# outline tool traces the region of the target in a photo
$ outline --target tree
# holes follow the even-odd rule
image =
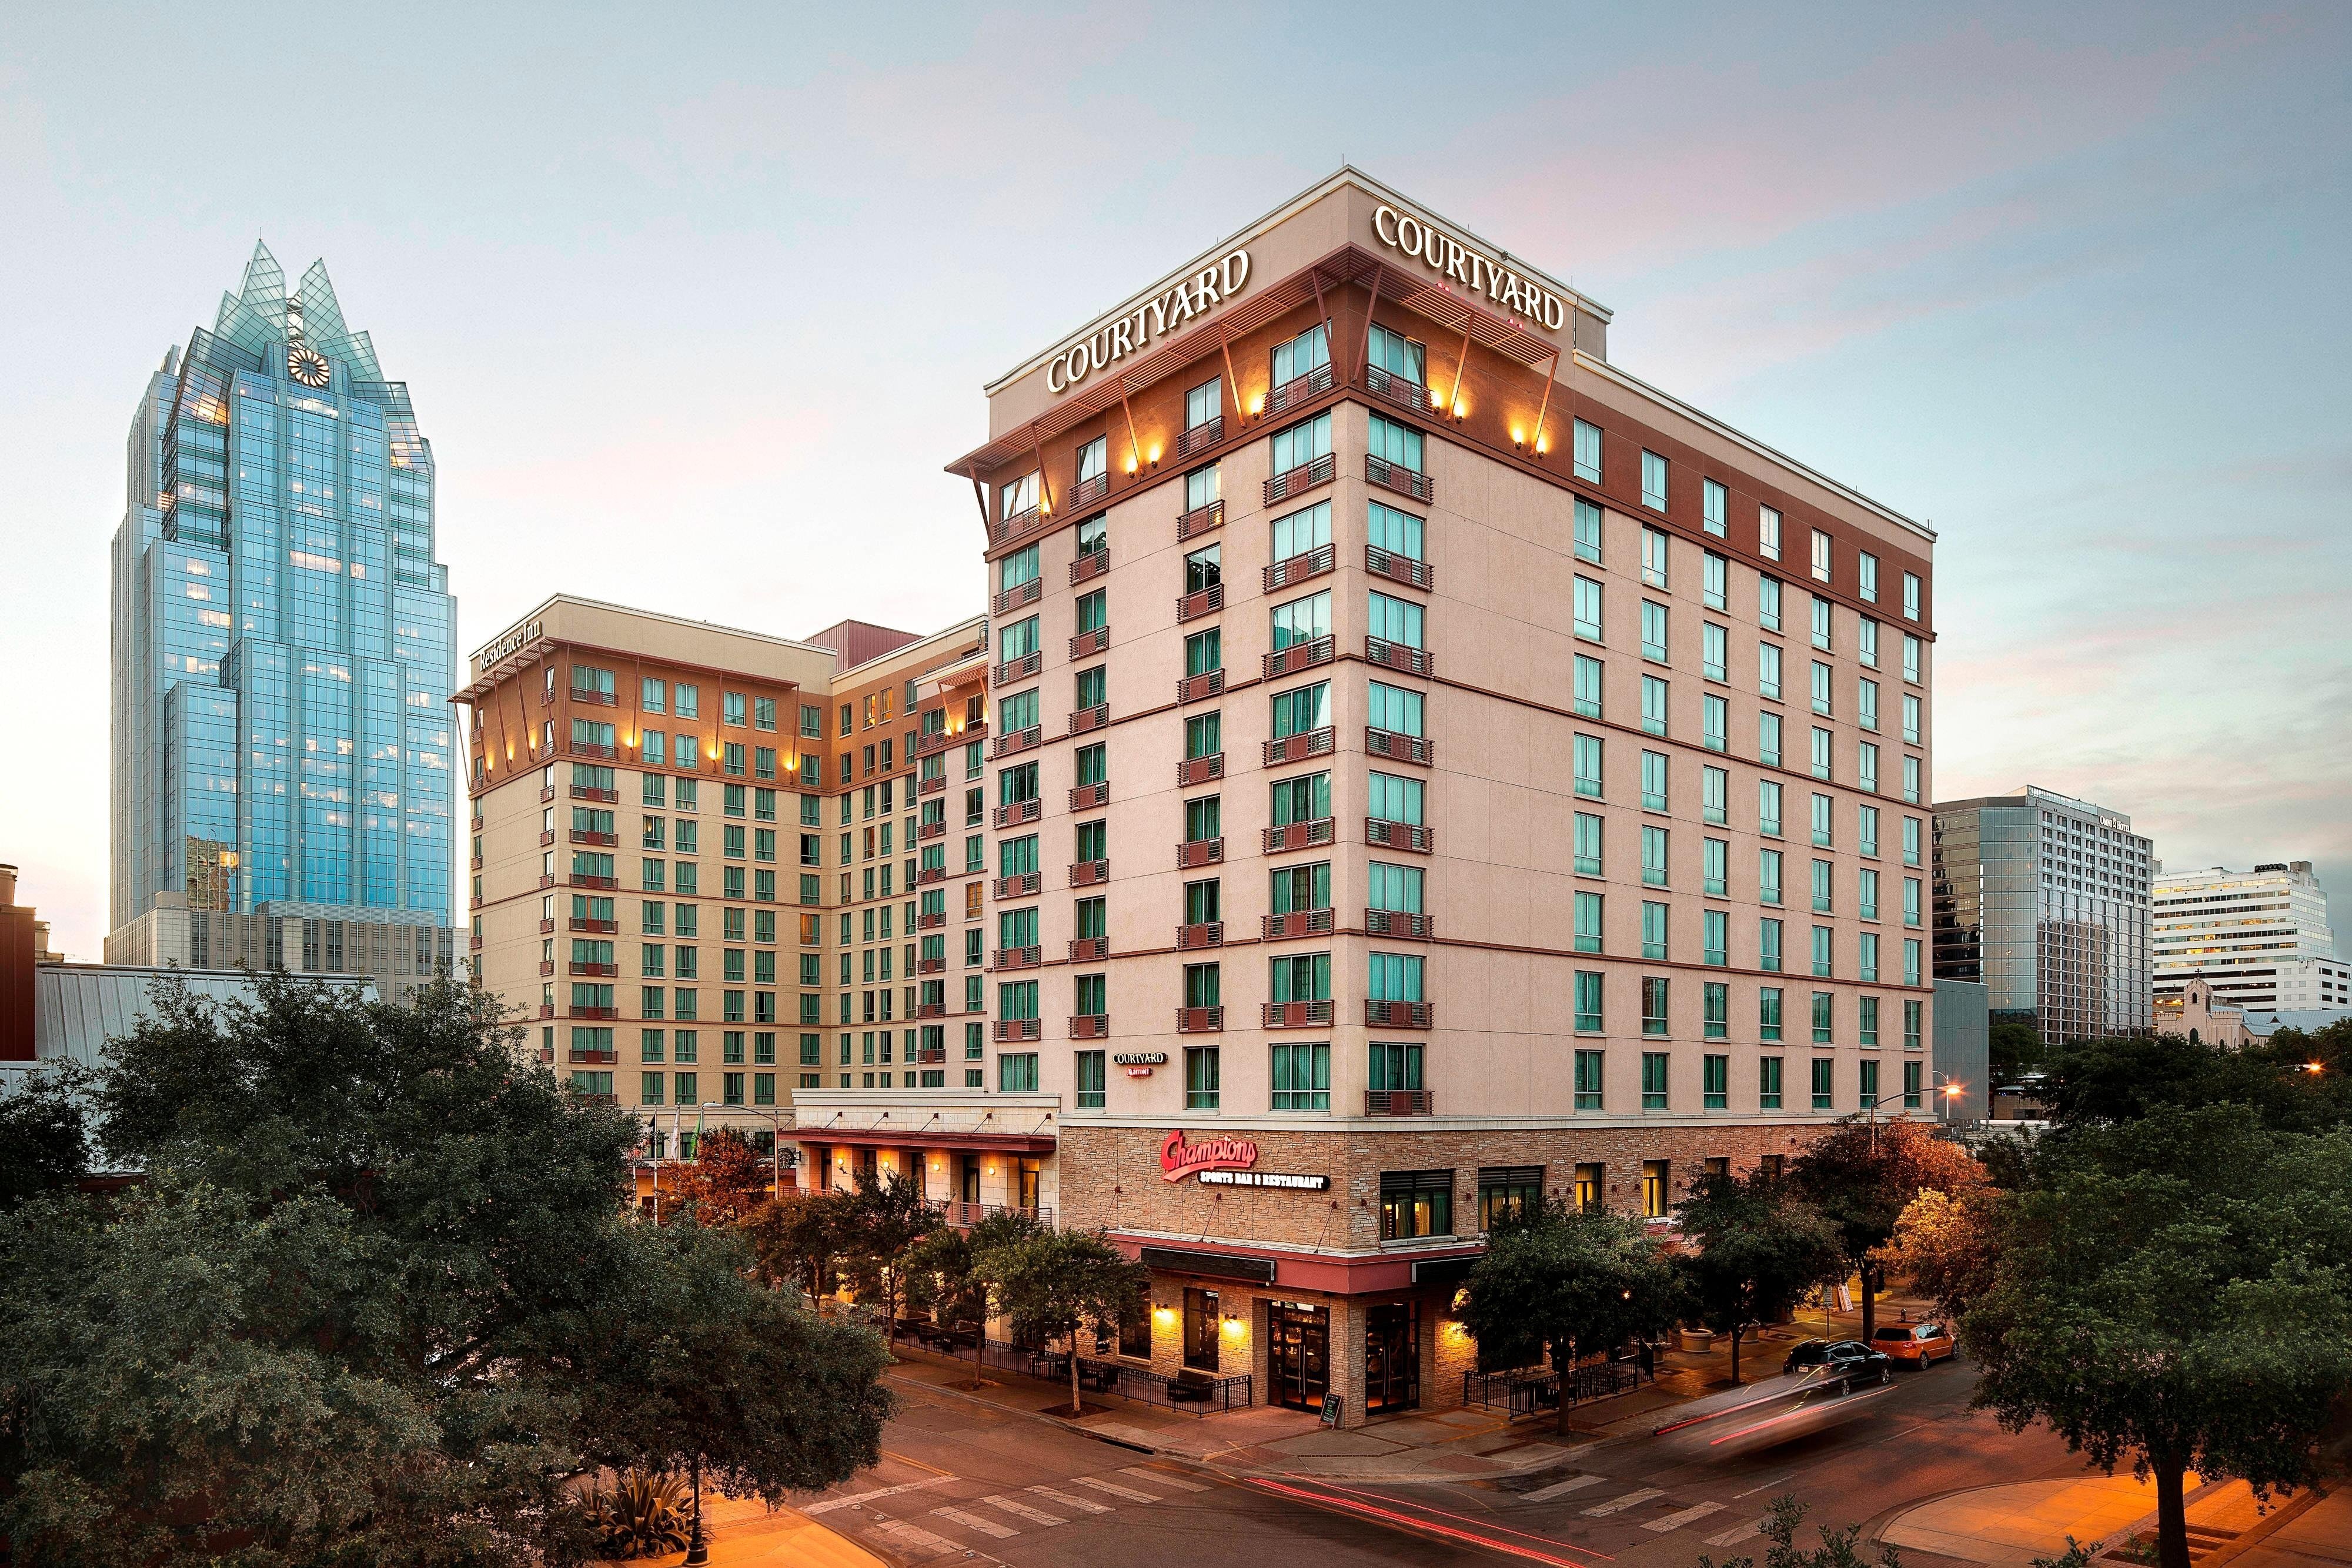
[[[1674,1270],[1640,1219],[1548,1198],[1518,1220],[1497,1227],[1466,1281],[1460,1319],[1482,1347],[1531,1356],[1547,1345],[1560,1380],[1559,1430],[1568,1433],[1576,1365],[1584,1355],[1613,1350],[1630,1338],[1661,1333],[1677,1321],[1683,1301]]]
[[[38,1193],[71,1186],[89,1174],[89,1137],[81,1097],[88,1088],[89,1075],[78,1063],[58,1061],[26,1075],[14,1091],[0,1094],[0,1212],[12,1209]]]
[[[2014,1431],[2040,1418],[2109,1471],[2121,1462],[2157,1480],[2159,1562],[2166,1568],[2189,1568],[2182,1473],[2241,1476],[2260,1487],[2301,1485],[2313,1476],[2315,1446],[2334,1401],[2352,1387],[2352,1292],[2342,1260],[2352,1254],[2352,1129],[2315,1134],[2275,1131],[2249,1105],[2159,1106],[2138,1120],[2064,1128],[2036,1155],[2033,1178],[2018,1197],[1991,1286],[1961,1318],[1961,1338],[1980,1364],[1977,1401]]]
[[[904,1295],[904,1262],[909,1249],[939,1222],[939,1215],[912,1181],[897,1175],[885,1181],[870,1171],[858,1172],[839,1240],[841,1263],[856,1301],[868,1305],[880,1304],[887,1321],[895,1321]]]
[[[1738,1383],[1741,1345],[1749,1326],[1785,1316],[1810,1291],[1842,1273],[1845,1256],[1835,1227],[1798,1196],[1791,1180],[1759,1167],[1742,1176],[1713,1172],[1699,1176],[1676,1213],[1688,1250],[1678,1260],[1685,1284],[1703,1322],[1731,1340],[1733,1382]]]
[[[1996,1019],[1988,1027],[1988,1069],[1993,1083],[2009,1084],[2042,1066],[2046,1048],[2033,1023],[2014,1017]]]
[[[679,1204],[690,1207],[697,1220],[706,1226],[734,1224],[760,1205],[772,1179],[772,1164],[753,1148],[749,1139],[738,1129],[727,1125],[698,1137],[694,1159],[678,1166],[677,1195]]]
[[[992,1251],[1010,1247],[1039,1233],[1042,1228],[1028,1211],[1000,1208],[966,1230],[944,1224],[937,1226],[908,1251],[903,1267],[908,1304],[930,1312],[934,1321],[948,1328],[971,1327],[974,1337],[973,1389],[982,1386],[987,1322],[993,1312],[992,1288],[979,1266],[981,1259]]]
[[[2042,1092],[2054,1120],[2065,1126],[2110,1124],[2142,1119],[2165,1107],[2235,1103],[2255,1107],[2265,1125],[2280,1130],[2315,1132],[2352,1124],[2352,1073],[2345,1071],[2344,1054],[2352,1045],[2352,1025],[2339,1023],[2310,1035],[2284,1030],[2270,1039],[2236,1051],[2174,1035],[2155,1034],[2080,1040],[2056,1056]]]
[[[1924,1188],[1904,1210],[1890,1239],[1879,1254],[1887,1270],[1906,1278],[1914,1289],[1936,1301],[1938,1312],[1954,1321],[1991,1287],[2013,1195],[1988,1183],[1952,1192]]]
[[[1150,1271],[1099,1237],[1078,1231],[1042,1230],[1008,1244],[995,1245],[980,1253],[975,1267],[1014,1322],[1048,1338],[1060,1337],[1067,1343],[1073,1417],[1083,1414],[1079,1378],[1079,1333],[1087,1323],[1119,1323],[1146,1308]]]
[[[104,1203],[53,1191],[0,1218],[0,1528],[24,1560],[73,1565],[178,1564],[236,1551],[253,1563],[574,1563],[592,1543],[571,1483],[597,1464],[667,1469],[688,1423],[730,1487],[771,1492],[845,1478],[878,1444],[880,1347],[863,1331],[815,1322],[746,1278],[751,1254],[732,1232],[639,1226],[628,1219],[631,1118],[576,1097],[526,1055],[487,993],[444,984],[398,1004],[271,974],[250,1003],[213,1004],[164,982],[153,1015],[116,1043],[92,1101],[103,1148],[148,1179]]]
[[[755,1208],[743,1221],[762,1278],[772,1284],[790,1279],[820,1312],[839,1287],[839,1264],[851,1222],[852,1194],[827,1189],[782,1194]]]
[[[1923,1190],[1959,1191],[1981,1183],[1984,1174],[1966,1149],[1937,1137],[1930,1124],[1900,1118],[1885,1122],[1846,1121],[1809,1145],[1794,1163],[1790,1175],[1796,1192],[1837,1228],[1850,1269],[1861,1276],[1862,1336],[1867,1343],[1875,1328],[1875,1297],[1884,1285],[1885,1263],[1882,1253],[1906,1206]]]
[[[1771,1545],[1766,1555],[1767,1568],[1864,1568],[1865,1562],[1857,1549],[1861,1526],[1853,1524],[1841,1531],[1820,1528],[1821,1545],[1811,1551],[1801,1550],[1795,1543],[1796,1532],[1808,1509],[1789,1494],[1781,1494],[1771,1500],[1761,1531]],[[1718,1564],[1709,1554],[1702,1553],[1698,1560],[1699,1568],[1754,1568],[1753,1559],[1746,1556],[1728,1559]],[[1900,1568],[1901,1557],[1895,1547],[1882,1544],[1875,1568]],[[2068,1563],[2065,1568],[2081,1568],[2081,1564]]]

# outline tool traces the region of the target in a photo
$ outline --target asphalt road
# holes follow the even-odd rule
[[[1974,1485],[2079,1474],[2082,1465],[2045,1431],[2011,1436],[1965,1407],[1974,1375],[1962,1362],[1899,1375],[1894,1388],[1861,1402],[1841,1424],[1770,1447],[1726,1458],[1645,1434],[1582,1447],[1546,1470],[1496,1482],[1343,1483],[1298,1476],[1235,1478],[1110,1445],[1041,1421],[919,1385],[899,1385],[904,1407],[887,1433],[883,1466],[803,1508],[853,1539],[901,1564],[1001,1563],[1021,1568],[1116,1563],[1144,1568],[1303,1568],[1307,1563],[1384,1561],[1415,1564],[1528,1562],[1593,1568],[1688,1568],[1701,1554],[1762,1557],[1755,1525],[1771,1499],[1785,1492],[1809,1506],[1804,1541],[1817,1525],[1870,1524],[1910,1503]]]

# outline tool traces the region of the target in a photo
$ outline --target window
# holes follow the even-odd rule
[[[1386,642],[1415,649],[1424,648],[1423,633],[1424,606],[1372,591],[1369,596],[1368,634]],[[1277,628],[1277,648],[1282,646]]]
[[[1759,784],[1759,831],[1765,836],[1777,837],[1781,836],[1782,807],[1782,786],[1776,781],[1765,780]]]
[[[1107,667],[1097,665],[1076,672],[1074,682],[1074,708],[1080,711],[1090,710],[1107,703]]]
[[[1034,471],[999,487],[1001,520],[1006,521],[1037,510],[1038,475]]]
[[[1832,779],[1832,730],[1817,727],[1811,730],[1811,766],[1812,777],[1825,780]]]
[[[1574,872],[1579,875],[1600,876],[1603,874],[1603,818],[1596,814],[1578,812],[1574,816]]]
[[[1602,779],[1603,742],[1601,738],[1579,733],[1574,737],[1573,754],[1573,786],[1575,794],[1598,799],[1603,796]]]
[[[1906,694],[1903,698],[1902,714],[1902,738],[1906,745],[1921,745],[1922,723],[1922,706],[1920,697],[1914,694]]]
[[[1383,1240],[1453,1234],[1451,1205],[1454,1173],[1450,1170],[1381,1172],[1381,1236]]]
[[[1424,786],[1422,780],[1373,771],[1369,776],[1368,807],[1375,820],[1406,825],[1422,825],[1423,821]],[[1328,800],[1327,792],[1320,799],[1328,815]]]
[[[1709,967],[1727,967],[1727,912],[1717,909],[1702,910],[1702,962]]]
[[[1665,959],[1668,956],[1667,928],[1669,905],[1662,902],[1651,901],[1643,904],[1643,958]]]
[[[1288,955],[1271,960],[1271,1000],[1279,1003],[1330,1000],[1328,953]]]
[[[1275,606],[1272,612],[1272,647],[1277,652],[1312,643],[1330,634],[1330,596],[1328,591]]]
[[[1783,922],[1776,918],[1766,918],[1759,921],[1759,967],[1768,973],[1780,973],[1783,966]]]
[[[1603,894],[1580,891],[1574,894],[1573,950],[1580,953],[1602,953]]]
[[[1645,825],[1642,830],[1642,881],[1646,885],[1667,886],[1668,830]]]
[[[1865,868],[1857,872],[1857,916],[1865,921],[1875,921],[1878,917],[1878,895],[1879,879],[1877,871]]]
[[[1904,1049],[1908,1051],[1916,1051],[1922,1048],[1921,1037],[1924,1005],[1920,1000],[1906,999],[1903,1004],[1904,1013]]]
[[[1326,326],[1319,321],[1290,340],[1276,344],[1271,350],[1271,373],[1269,386],[1277,388],[1328,366],[1329,361]]]
[[[1272,524],[1272,561],[1281,562],[1308,554],[1331,543],[1329,502],[1325,501],[1274,520]]]
[[[1003,1053],[999,1055],[999,1081],[998,1089],[1000,1092],[1036,1092],[1038,1086],[1037,1054],[1034,1052]]]
[[[1602,661],[1580,653],[1573,656],[1574,684],[1573,711],[1581,716],[1603,717],[1603,690],[1605,668]]]
[[[1669,588],[1670,547],[1668,535],[1663,531],[1645,526],[1643,530],[1642,580],[1645,586],[1661,589]]]
[[[1421,432],[1373,414],[1369,421],[1368,452],[1370,456],[1382,460],[1393,466],[1417,473],[1423,471],[1423,438]]]
[[[1782,557],[1781,536],[1781,517],[1778,510],[1769,507],[1759,507],[1759,550],[1765,558],[1778,560]]]
[[[1398,866],[1372,861],[1369,865],[1368,900],[1371,910],[1418,915],[1423,912],[1424,871],[1417,866]],[[1316,892],[1321,902],[1307,907],[1328,907],[1328,863],[1318,862],[1314,869],[1318,875]],[[1275,874],[1278,880],[1290,873],[1278,871]]]
[[[1811,1108],[1818,1110],[1830,1110],[1834,1108],[1833,1081],[1834,1059],[1816,1057],[1811,1060]]]
[[[1874,732],[1878,729],[1878,684],[1874,681],[1865,677],[1858,679],[1856,723],[1864,730]]]
[[[1220,585],[1222,581],[1222,552],[1220,544],[1212,544],[1189,553],[1184,558],[1185,578],[1185,591],[1188,596],[1199,593]]]
[[[1904,657],[1903,671],[1905,681],[1917,685],[1921,680],[1921,674],[1924,644],[1920,638],[1905,633],[1903,653]]]
[[[1664,456],[1644,449],[1642,455],[1642,501],[1644,506],[1662,512],[1667,510],[1668,463]]]
[[[1782,1039],[1782,1009],[1783,993],[1780,988],[1760,988],[1759,995],[1759,1040],[1777,1042]]]
[[[1581,497],[1576,497],[1573,506],[1574,527],[1573,553],[1577,559],[1597,563],[1602,559],[1602,515],[1600,507]]]
[[[1642,1108],[1645,1111],[1663,1111],[1669,1108],[1670,1055],[1664,1052],[1643,1052],[1642,1056]]]
[[[1903,902],[1903,922],[1906,926],[1916,928],[1921,925],[1923,883],[1921,879],[1906,877],[1904,881]]]
[[[1101,1109],[1107,1105],[1106,1053],[1100,1051],[1084,1051],[1074,1053],[1074,1085],[1076,1107],[1082,1109]]]
[[[1328,727],[1330,720],[1329,684],[1320,682],[1277,694],[1272,699],[1272,738],[1280,739]]]
[[[1903,597],[1902,612],[1906,620],[1916,622],[1920,620],[1922,587],[1920,577],[1906,571],[1903,575]]]
[[[722,692],[722,721],[725,725],[740,727],[747,723],[746,697],[743,694],[732,692]]]
[[[1813,648],[1830,652],[1832,646],[1833,622],[1832,605],[1828,600],[1817,596],[1811,599],[1811,638]]]
[[[1857,1027],[1858,1043],[1864,1047],[1874,1047],[1878,1045],[1879,998],[1864,995],[1857,999]],[[1874,1073],[1876,1063],[1872,1062],[1864,1064],[1869,1071]],[[1866,1089],[1874,1091],[1874,1084],[1865,1084]]]
[[[1857,645],[1859,661],[1865,668],[1876,668],[1879,664],[1879,622],[1867,617],[1859,617],[1857,622]]]
[[[1833,1031],[1834,993],[1816,991],[1811,994],[1811,1030],[1813,1042],[1819,1044],[1832,1043]]]
[[[1371,727],[1401,735],[1418,737],[1424,736],[1424,698],[1422,693],[1373,681],[1369,684],[1368,722]]]
[[[1580,1031],[1600,1032],[1603,1028],[1603,1002],[1605,976],[1600,972],[1576,971],[1574,978],[1574,1029]]]
[[[1702,892],[1713,896],[1727,896],[1728,841],[1710,837],[1702,840]]]
[[[1190,390],[1186,398],[1186,431],[1196,430],[1222,417],[1222,378],[1214,378]]]
[[[1329,1107],[1329,1047],[1328,1043],[1297,1044],[1277,1043],[1272,1046],[1272,1089],[1270,1108],[1275,1111],[1328,1111]]]
[[[1830,535],[1820,529],[1811,531],[1811,575],[1814,580],[1826,583],[1832,580],[1832,542]]]
[[[1759,1058],[1759,1110],[1780,1110],[1782,1106],[1782,1078],[1783,1058],[1775,1056]]]
[[[1186,1108],[1195,1110],[1214,1110],[1220,1107],[1221,1087],[1220,1054],[1216,1046],[1187,1047],[1184,1053]]]
[[[1601,428],[1581,419],[1575,419],[1573,426],[1573,474],[1576,478],[1597,485],[1602,481],[1602,434]]]
[[[1702,1057],[1702,1089],[1704,1108],[1709,1110],[1727,1109],[1728,1055],[1708,1054]]]
[[[1777,701],[1782,697],[1782,669],[1781,650],[1779,645],[1765,642],[1759,642],[1759,693],[1767,699]]]
[[[1920,803],[1922,789],[1920,758],[1906,755],[1903,759],[1903,781],[1902,797],[1906,803],[1916,804]]]
[[[1816,925],[1811,928],[1811,974],[1816,977],[1832,977],[1833,974],[1833,928]]]
[[[1574,1107],[1579,1111],[1604,1109],[1603,1069],[1605,1053],[1600,1050],[1579,1050],[1574,1052]]]
[[[1727,628],[1706,622],[1702,626],[1702,673],[1705,678],[1718,682],[1727,680]]]
[[[1902,1063],[1903,1102],[1906,1109],[1920,1109],[1922,1104],[1923,1074],[1922,1063],[1913,1061]]]
[[[1479,1229],[1489,1232],[1500,1222],[1526,1218],[1541,1208],[1543,1195],[1543,1169],[1542,1166],[1517,1167],[1485,1167],[1478,1172]]]
[[[1833,906],[1833,890],[1832,886],[1833,862],[1824,860],[1817,859],[1811,862],[1811,907],[1815,913],[1832,913]]]
[[[1374,501],[1368,506],[1368,543],[1389,554],[1418,561],[1423,559],[1424,537],[1424,519]]]
[[[1903,863],[1916,866],[1921,863],[1922,843],[1922,819],[1906,817],[1903,821]]]
[[[1782,586],[1779,580],[1768,576],[1759,576],[1759,623],[1763,630],[1778,632],[1782,630]]]
[[[1780,851],[1766,849],[1759,851],[1759,903],[1769,906],[1780,906],[1782,902],[1782,877],[1783,857]]]
[[[1368,1086],[1377,1092],[1418,1091],[1423,1087],[1423,1048],[1420,1043],[1374,1041],[1369,1046]]]
[[[1702,741],[1706,749],[1719,752],[1727,751],[1727,699],[1712,694],[1704,694],[1702,697]]]
[[[1711,479],[1704,479],[1702,485],[1702,523],[1706,533],[1723,538],[1727,532],[1727,492],[1723,485]]]
[[[1653,1218],[1663,1218],[1667,1215],[1671,1187],[1670,1161],[1661,1159],[1642,1161],[1641,1186],[1643,1217]]]
[[[1271,821],[1276,826],[1318,821],[1330,817],[1329,773],[1322,772],[1279,781],[1272,786]]]
[[[1878,767],[1880,749],[1876,743],[1862,742],[1857,744],[1856,787],[1866,793],[1876,793],[1878,789]]]
[[[1702,799],[1703,821],[1712,824],[1725,824],[1727,821],[1728,773],[1727,769],[1704,765],[1702,768]]]
[[[1811,700],[1812,711],[1817,715],[1829,716],[1832,711],[1832,667],[1825,663],[1815,661],[1811,665]]]
[[[1575,635],[1595,642],[1604,641],[1602,584],[1580,575],[1574,578],[1572,628]]]
[[[1668,810],[1668,758],[1665,754],[1644,750],[1642,754],[1642,805],[1643,810],[1663,812]]]
[[[1098,589],[1081,596],[1076,601],[1076,629],[1080,634],[1101,630],[1108,625],[1107,602],[1107,590]],[[944,714],[940,709],[925,716],[927,721],[935,718],[944,721]],[[925,733],[933,733],[927,722]]]
[[[1188,761],[1218,755],[1222,752],[1221,735],[1221,713],[1213,712],[1187,717],[1185,732],[1185,757]]]
[[[1642,678],[1642,727],[1645,733],[1663,736],[1667,733],[1668,712],[1670,690],[1667,680],[1644,674]]]
[[[1221,476],[1219,464],[1213,463],[1190,471],[1184,476],[1186,513],[1201,512],[1221,501]]]
[[[1642,603],[1641,624],[1641,651],[1643,657],[1660,663],[1668,663],[1668,609],[1664,605],[1644,599]]]

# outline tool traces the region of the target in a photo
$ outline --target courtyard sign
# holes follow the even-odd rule
[[[1055,395],[1074,388],[1088,375],[1142,351],[1163,334],[1180,328],[1236,296],[1245,286],[1251,265],[1247,250],[1238,249],[1092,334],[1055,353],[1047,364],[1047,391]]]
[[[1383,245],[1422,261],[1428,268],[1474,292],[1483,294],[1500,308],[1558,332],[1568,321],[1569,306],[1560,296],[1526,278],[1500,262],[1468,248],[1425,223],[1384,204],[1376,209],[1371,224],[1376,236]]]
[[[1160,1155],[1163,1182],[1176,1182],[1199,1172],[1219,1170],[1242,1170],[1255,1165],[1259,1149],[1254,1141],[1221,1136],[1198,1144],[1187,1144],[1181,1129],[1171,1129],[1163,1141]]]

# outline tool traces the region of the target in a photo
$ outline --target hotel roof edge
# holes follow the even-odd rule
[[[552,594],[509,623],[509,629],[527,622],[560,602],[656,621],[692,630],[703,630],[748,638],[799,651],[837,655],[836,649],[763,632],[559,591]],[[496,636],[467,655],[469,667],[482,651],[499,640]]]
[[[1850,501],[1931,541],[1938,537],[1934,528],[1900,513],[1707,413],[1608,361],[1593,359],[1579,350],[1575,355],[1576,365],[1658,401],[1709,430],[1782,465]]]
[[[1061,333],[1013,368],[982,385],[987,396],[1042,367],[1051,356],[1054,344],[1087,335],[1098,325],[1119,319],[1235,247],[1238,244],[1269,229],[1350,182],[1434,218],[1490,251],[1525,275],[1545,284],[1604,322],[1613,319],[1613,312],[1565,282],[1349,163],[1344,163],[1336,171],[1197,255],[1191,262],[1176,267],[1112,308],[1088,319],[1073,331]]]
[[[864,664],[841,670],[834,676],[836,681],[844,680],[861,672],[912,653],[929,645],[986,625],[989,617],[984,612],[975,614],[867,661]]]

